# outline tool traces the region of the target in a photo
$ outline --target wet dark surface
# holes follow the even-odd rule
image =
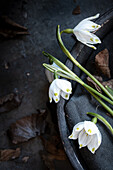
[[[84,1],[80,0],[75,3],[73,0],[56,1],[48,0],[41,0],[43,1],[35,0],[12,0],[8,1],[5,0],[0,2],[0,15],[6,15],[14,21],[28,28],[29,35],[21,36],[13,38],[14,39],[0,37],[0,97],[8,94],[14,92],[18,92],[23,94],[22,104],[17,108],[9,112],[0,114],[0,149],[10,148],[14,148],[21,147],[21,154],[19,158],[12,161],[0,162],[0,169],[3,170],[12,170],[12,169],[16,170],[20,169],[24,170],[33,170],[38,169],[40,170],[47,169],[40,155],[40,151],[43,150],[43,146],[39,137],[38,136],[24,143],[18,145],[14,145],[11,141],[7,135],[7,131],[12,123],[21,118],[36,112],[37,109],[47,108],[48,96],[48,89],[49,85],[47,80],[45,76],[44,69],[42,65],[44,62],[48,62],[48,59],[43,56],[42,51],[48,52],[65,62],[66,57],[65,56],[58,45],[56,38],[56,27],[58,24],[61,25],[61,29],[69,28],[73,28],[78,22],[86,17],[93,15],[97,13],[103,14],[107,9],[113,6],[113,0],[104,1],[102,0],[98,1],[88,0]],[[55,161],[55,165],[56,169],[72,169],[72,168],[68,161]],[[69,35],[64,36],[64,40],[68,49],[71,50],[75,42],[75,40]],[[78,4],[81,10],[81,14],[77,15],[72,15],[72,11]],[[23,163],[21,159],[25,156],[29,156],[27,163]],[[51,120],[49,115],[48,121],[51,125]],[[56,114],[52,112],[54,111],[49,110],[50,114]]]

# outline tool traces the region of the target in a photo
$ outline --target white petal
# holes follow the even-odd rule
[[[98,18],[100,14],[99,13],[94,16],[89,17],[84,20],[92,20]]]
[[[97,48],[95,46],[85,43],[81,42],[87,46],[92,48],[96,50]]]
[[[83,129],[84,125],[84,122],[80,122],[78,123],[73,127],[72,134],[71,138],[75,139],[79,138],[78,137],[79,132]]]
[[[73,128],[74,131],[81,131],[84,127],[84,122],[80,122],[76,124]]]
[[[84,129],[79,133],[78,139],[79,147],[80,148],[87,146],[90,142],[92,138],[92,136],[87,134]]]
[[[59,92],[53,94],[53,98],[56,104],[57,103],[58,103],[60,99],[60,92],[58,93]],[[56,96],[56,94],[57,94],[57,95]]]
[[[72,134],[67,138],[75,140],[78,138],[79,132],[77,132],[73,131]]]
[[[57,64],[53,62],[52,66],[57,67],[61,69]]]
[[[50,104],[52,101],[52,92],[53,91],[49,90],[49,98]]]
[[[84,121],[84,128],[87,134],[88,133],[90,135],[92,135],[98,133],[98,128],[97,127],[93,122],[89,121]]]
[[[49,88],[49,97],[51,103],[52,101],[52,97],[56,103],[59,101],[60,93],[61,90],[57,87],[56,83],[58,79],[55,79],[51,84]]]
[[[78,29],[78,31],[82,30],[91,31],[92,32],[98,30],[101,26],[91,21],[81,21],[73,30],[73,31],[77,31]]]
[[[57,80],[56,84],[58,87],[60,89],[66,93],[72,94],[70,93],[72,93],[72,89],[71,84],[69,81],[61,79],[57,79],[58,81]]]
[[[99,15],[98,13],[96,16],[90,17],[83,20],[73,29],[73,32],[77,39],[77,40],[90,47],[94,49],[96,49],[96,47],[91,44],[96,44],[101,43],[101,40],[94,34],[90,32],[92,32],[98,30],[101,26],[89,20],[94,19],[100,16]]]
[[[84,123],[85,122],[80,122],[76,124],[73,128],[72,133],[69,137],[71,139],[77,139],[78,137],[79,132],[83,129]]]
[[[45,69],[45,73],[47,78],[50,84],[54,79],[54,73],[50,72],[49,70]]]
[[[61,95],[64,99],[68,100],[70,95],[71,94],[66,93],[62,91],[61,90]]]
[[[83,43],[94,44],[101,43],[101,41],[97,36],[92,33],[88,32],[90,31],[83,30],[79,30],[81,31],[75,31],[74,33],[76,37],[79,41]]]
[[[99,130],[98,130],[97,134],[98,138],[98,144],[100,147],[102,140],[102,136]]]
[[[50,84],[49,91],[51,91],[52,95],[53,94],[58,91],[59,93],[60,90],[58,86],[57,85],[57,81],[60,79],[54,79],[56,80],[52,80],[54,81]]]
[[[98,37],[94,34],[86,31],[87,37],[87,43],[92,44],[96,44],[101,43],[101,40],[98,38],[100,37]]]
[[[78,30],[87,29],[88,31],[87,26],[90,27],[91,27],[92,24],[91,23],[93,23],[93,25],[98,26],[96,25],[98,24],[95,25],[95,23],[89,20],[91,20],[99,17],[99,14],[96,15],[91,17],[89,17],[81,21],[73,30]],[[100,26],[99,25],[99,27],[100,27]],[[92,26],[92,28],[93,28],[93,27]]]
[[[89,146],[87,146],[90,151],[94,154],[95,152],[99,147],[101,143],[102,139],[100,131],[98,131],[98,133],[93,135],[92,137],[93,137],[91,141],[88,145]]]

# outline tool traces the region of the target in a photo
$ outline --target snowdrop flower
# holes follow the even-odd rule
[[[54,73],[53,73],[47,69],[45,69],[45,73],[47,78],[50,84],[54,79]],[[53,62],[52,66],[60,68],[60,67]]]
[[[71,84],[69,81],[61,79],[54,79],[49,88],[49,99],[51,104],[52,100],[53,97],[53,99],[57,104],[60,99],[60,94],[64,99],[68,100],[71,93],[72,93],[72,89]]]
[[[73,30],[74,35],[76,36],[77,40],[90,47],[94,49],[96,49],[96,47],[91,44],[94,44],[101,43],[101,41],[97,36],[90,32],[93,32],[99,29],[101,26],[91,21],[89,21],[95,19],[99,17],[99,14],[96,15],[88,18],[87,18],[81,21]]]
[[[101,143],[102,139],[101,133],[100,132],[98,128],[95,123],[94,123],[90,121],[83,121],[85,122],[81,122],[75,125],[73,129],[72,134],[67,138],[76,140],[78,137],[79,148],[81,148],[87,146],[89,150],[93,153],[95,153],[95,152],[99,147]]]

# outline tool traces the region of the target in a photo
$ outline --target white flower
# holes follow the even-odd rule
[[[95,152],[99,147],[101,143],[102,139],[101,133],[100,132],[98,128],[93,122],[89,121],[83,121],[85,122],[81,122],[75,125],[73,129],[72,134],[67,138],[76,140],[78,137],[79,148],[81,148],[87,146],[89,150],[93,153],[95,153]]]
[[[60,99],[60,94],[64,99],[68,100],[71,93],[72,93],[72,89],[71,84],[69,81],[61,79],[54,79],[49,88],[49,99],[51,104],[52,100],[53,97],[53,99],[57,104]]]
[[[99,17],[99,14],[97,14],[97,15],[87,18],[81,21],[73,30],[74,35],[76,36],[77,40],[90,47],[94,49],[96,49],[96,47],[91,44],[94,44],[101,43],[101,41],[97,36],[90,32],[93,32],[99,29],[101,26],[89,20],[92,20]]]
[[[54,79],[54,73],[53,73],[47,69],[45,69],[45,73],[47,78],[50,84]],[[50,66],[52,66],[56,67],[61,68],[53,62],[54,63]]]

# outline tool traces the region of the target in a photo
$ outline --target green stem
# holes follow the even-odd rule
[[[80,65],[78,61],[74,59],[74,58],[71,54],[66,48],[63,43],[62,38],[61,40],[60,27],[58,24],[57,31],[57,38],[60,46],[62,50],[71,61],[77,66],[86,74],[97,84],[98,84],[99,88],[100,86],[101,88],[111,99],[112,100],[113,100],[113,96],[109,93],[107,89],[105,89],[105,87],[93,76],[83,67]]]
[[[88,85],[86,84],[74,73],[61,62],[53,57],[54,56],[51,56],[53,60],[59,67],[63,68],[63,69],[60,69],[56,67],[52,66],[48,64],[43,64],[43,66],[47,68],[49,70],[53,72],[57,71],[57,74],[65,78],[66,78],[77,81],[79,83],[90,93],[92,94],[90,95],[93,95],[100,104],[113,116],[113,112],[112,109],[111,109],[98,97],[99,96],[105,100],[111,104],[113,104],[113,101],[112,101],[108,98],[103,95]],[[46,55],[48,56],[47,53]],[[63,70],[64,68],[65,70]],[[61,71],[61,75],[60,73]],[[99,95],[97,96],[95,95]]]
[[[73,33],[73,29],[64,29],[66,30],[62,30],[60,34],[65,33],[69,33],[67,34]]]
[[[108,98],[102,94],[97,91],[93,88],[85,83],[73,72],[66,66],[60,61],[48,53],[44,52],[42,53],[46,56],[50,58],[49,59],[53,60],[54,63],[58,65],[62,70],[63,68],[62,73],[64,69],[66,71],[65,74],[68,74],[66,72],[70,73],[69,75],[68,73],[69,79],[73,78],[71,79],[74,80],[78,82],[79,83],[85,87],[83,88],[87,88],[91,91],[96,94],[100,97],[108,102],[112,105],[113,105],[113,101]],[[45,66],[48,70],[47,66],[50,66],[46,64],[43,64],[43,66]],[[48,69],[51,71],[50,69],[52,68]],[[61,76],[60,74],[59,76]]]
[[[103,96],[103,95],[99,93],[98,92],[89,86],[87,85],[86,87],[85,84],[79,77],[79,79],[74,76],[71,74],[61,69],[59,71],[59,68],[52,66],[48,64],[43,64],[44,68],[45,67],[52,72],[57,72],[57,74],[61,76],[75,81],[79,83],[83,86],[84,86],[85,89],[90,93],[91,93],[92,97],[93,95],[99,103],[113,116],[113,112],[112,109],[111,109],[97,96],[93,93],[94,92],[96,91],[97,93],[97,95],[101,95],[102,98]],[[107,99],[108,102],[110,100],[104,96],[104,99]],[[90,90],[93,90],[93,92],[92,91]],[[61,75],[60,73],[61,71]],[[111,100],[110,102],[112,102]]]
[[[58,75],[68,79],[76,81],[82,85],[85,83],[77,76],[77,75],[73,73],[75,75],[73,75],[70,73],[62,69],[60,69],[57,67],[52,66],[48,64],[43,63],[43,66],[50,71],[54,73],[55,71],[57,74]]]
[[[88,112],[86,113],[96,117],[97,118],[103,122],[108,128],[111,132],[113,136],[113,128],[112,127],[105,118],[98,114],[90,112]]]
[[[86,90],[89,91],[91,94],[102,106],[113,116],[113,110],[109,107],[96,95],[88,89]]]
[[[108,98],[94,89],[85,83],[83,85],[86,89],[90,89],[89,90],[97,95],[112,105],[113,105],[113,101]]]
[[[46,52],[43,51],[42,53],[47,57],[52,60],[54,60],[52,61],[62,69],[68,72],[77,78],[80,79],[75,73],[74,73],[66,66],[60,61],[54,57],[50,54]]]
[[[58,79],[57,71],[54,71],[54,75],[55,79]]]

